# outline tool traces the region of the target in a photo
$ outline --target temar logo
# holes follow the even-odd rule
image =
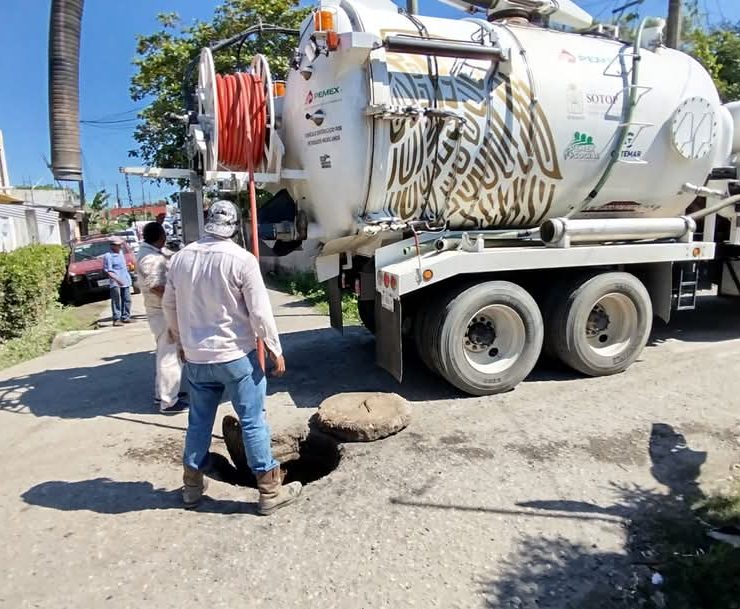
[[[598,160],[600,157],[593,140],[592,136],[585,133],[575,132],[573,139],[565,151],[564,156],[565,160]]]
[[[331,87],[314,92],[310,90],[306,96],[305,105],[309,105],[313,103],[317,100],[321,100],[338,95],[340,93],[340,89],[339,85],[334,87]]]
[[[624,145],[622,150],[621,157],[625,159],[637,160],[641,159],[642,155],[642,151],[635,148],[636,133],[629,131],[625,137]]]

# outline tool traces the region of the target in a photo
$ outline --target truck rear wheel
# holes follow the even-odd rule
[[[443,298],[436,300],[431,300],[430,304],[422,307],[417,311],[414,322],[414,339],[417,352],[420,358],[430,371],[442,376],[442,370],[438,355],[437,337],[440,325],[443,320],[443,312],[447,301]]]
[[[487,395],[507,391],[513,388],[529,374],[537,362],[542,346],[544,333],[542,317],[537,304],[527,291],[513,283],[502,281],[492,281],[470,287],[452,295],[437,312],[430,312],[430,319],[426,326],[426,340],[433,343],[432,360],[439,373],[451,383],[463,391],[473,395]]]
[[[548,348],[565,364],[586,375],[601,376],[622,372],[638,358],[648,339],[652,324],[652,307],[650,297],[644,285],[632,274],[620,272],[609,272],[590,277],[567,290],[555,310],[547,329]]]
[[[359,318],[366,329],[373,334],[375,334],[376,325],[375,322],[375,300],[357,300]]]

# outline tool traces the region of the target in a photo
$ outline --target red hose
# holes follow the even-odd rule
[[[219,112],[218,137],[219,137],[218,154],[219,163],[228,169],[236,171],[252,171],[263,161],[266,132],[266,103],[264,87],[261,79],[252,74],[244,73],[224,75],[216,75],[216,82]]]

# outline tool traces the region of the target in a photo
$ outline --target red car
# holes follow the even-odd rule
[[[81,303],[92,295],[108,293],[110,285],[110,279],[103,269],[103,256],[110,251],[112,236],[96,236],[79,241],[72,246],[64,286],[68,299],[76,303]],[[139,293],[135,270],[136,266],[136,259],[128,244],[124,241],[122,248],[133,282],[132,289],[133,293]]]

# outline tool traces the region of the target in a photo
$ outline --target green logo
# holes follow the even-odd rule
[[[565,160],[598,160],[600,156],[593,141],[593,137],[585,133],[579,132],[575,132],[573,139],[566,149],[564,155]]]

